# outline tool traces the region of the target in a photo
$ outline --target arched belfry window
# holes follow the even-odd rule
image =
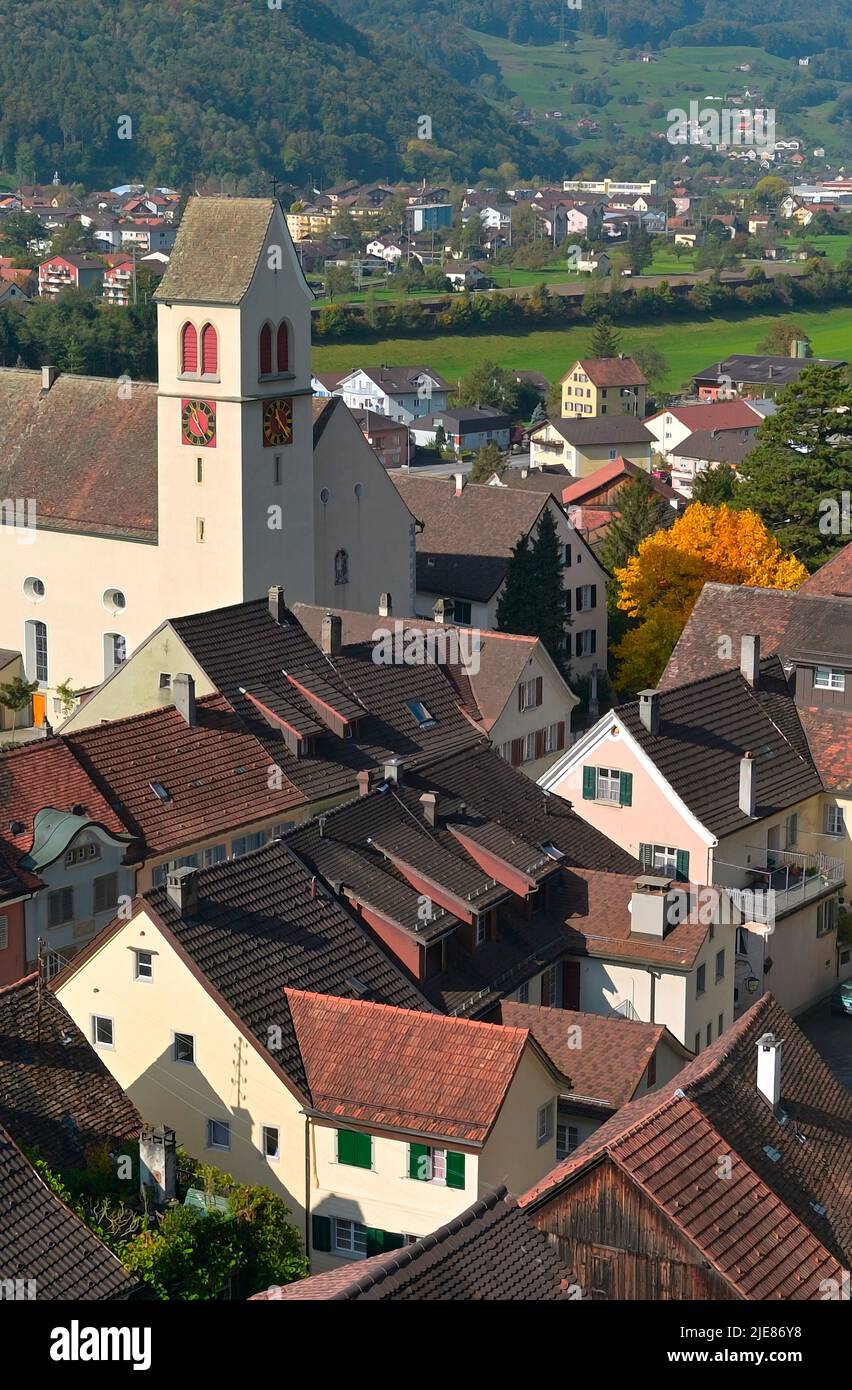
[[[181,333],[181,374],[195,374],[198,370],[198,340],[196,328],[191,322],[186,322],[183,327]]]
[[[218,338],[217,333],[213,325],[208,323],[203,327],[201,335],[201,358],[203,375],[214,376],[218,374]]]
[[[347,550],[343,549],[339,549],[335,554],[334,567],[334,581],[335,585],[341,585],[349,582],[349,559]]]
[[[259,342],[259,376],[268,376],[272,374],[272,329],[270,323],[266,323],[261,327]]]
[[[290,371],[290,330],[289,325],[285,319],[279,324],[277,332],[277,373],[286,373]]]

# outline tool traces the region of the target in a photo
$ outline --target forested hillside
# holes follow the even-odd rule
[[[521,129],[462,82],[454,81],[419,43],[404,44],[402,33],[385,19],[387,38],[351,27],[320,0],[281,0],[280,10],[261,0],[47,0],[0,0],[0,166],[22,182],[49,179],[56,167],[66,183],[77,180],[92,185],[133,178],[182,186],[193,180],[226,178],[237,191],[257,191],[273,173],[300,184],[309,179],[424,177],[465,178],[509,160],[524,173],[562,173],[558,144]],[[419,117],[432,119],[432,141],[418,138]]]

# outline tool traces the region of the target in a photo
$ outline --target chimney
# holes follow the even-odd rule
[[[455,494],[457,497],[461,495],[466,484],[466,475],[461,472],[454,473],[455,489]]]
[[[402,778],[403,766],[400,759],[393,757],[386,760],[384,764],[383,771],[385,781],[389,783],[398,784],[402,783]]]
[[[659,733],[660,719],[660,691],[653,689],[647,689],[639,692],[639,713],[641,722],[648,732],[655,736]]]
[[[759,1038],[756,1045],[758,1050],[756,1083],[758,1091],[774,1109],[779,1104],[781,1093],[781,1081],[783,1040],[768,1032]]]
[[[363,798],[369,794],[370,788],[370,772],[366,768],[357,773],[356,780],[359,791],[359,797]]]
[[[437,795],[433,792],[424,792],[419,799],[423,812],[424,819],[429,826],[434,829],[437,822]]]
[[[268,602],[270,615],[275,622],[280,625],[284,624],[286,620],[286,608],[284,592],[282,586],[271,586],[268,591]]]
[[[175,1131],[165,1127],[153,1129],[146,1128],[141,1131],[139,1143],[140,1181],[143,1196],[148,1188],[156,1206],[163,1207],[176,1197],[176,1146]]]
[[[454,602],[447,598],[439,598],[436,602],[433,609],[434,621],[440,624],[452,622],[454,610]]]
[[[41,369],[42,387],[43,392],[49,391],[57,378],[59,374],[59,369],[52,365],[43,365]]]
[[[322,620],[321,631],[321,649],[325,655],[339,655],[342,645],[342,619],[339,615],[327,610]]]
[[[743,635],[741,639],[740,672],[752,688],[757,688],[759,684],[760,646],[760,636],[756,635]]]
[[[630,902],[631,932],[661,938],[665,937],[669,929],[687,918],[688,894],[685,886],[674,887],[671,878],[648,873],[635,879]]]
[[[197,912],[199,899],[197,877],[199,869],[189,866],[185,866],[169,872],[166,879],[166,889],[168,898],[178,911],[182,917],[191,917]]]
[[[193,677],[186,673],[175,674],[172,684],[173,704],[189,727],[195,727],[197,722],[196,715],[195,683]]]
[[[380,595],[379,608],[379,616],[389,618],[392,614],[392,595],[388,592],[384,592]]]
[[[739,792],[739,808],[746,816],[753,818],[755,813],[754,761],[751,752],[746,751],[740,761]]]

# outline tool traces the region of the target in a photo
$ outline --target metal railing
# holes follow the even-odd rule
[[[769,922],[779,915],[796,909],[844,881],[845,873],[842,861],[817,851],[768,850],[764,847],[746,846],[749,850],[758,852],[765,859],[765,867],[714,861],[717,867],[734,869],[751,881],[742,887],[723,886],[734,905],[753,921]]]

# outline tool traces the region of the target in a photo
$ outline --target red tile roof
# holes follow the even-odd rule
[[[664,410],[659,411],[648,419],[655,420],[668,413],[693,431],[700,430],[758,428],[762,422],[762,418],[745,400],[734,400],[684,406],[671,406]]]
[[[635,478],[646,471],[623,457],[619,456],[605,463],[593,472],[572,482],[562,490],[562,500],[564,505],[576,504],[605,490],[613,483],[623,478],[626,480]],[[668,500],[678,500],[680,495],[666,483],[646,473],[653,490]]]
[[[841,595],[847,596],[852,595],[852,541],[836,553],[801,584],[799,591],[814,595],[830,596]]]
[[[21,745],[0,755],[0,824],[4,837],[17,858],[29,852],[33,841],[33,822],[38,811],[47,808],[68,811],[73,804],[82,806],[86,815],[116,835],[127,836],[128,828],[62,738],[53,737],[41,742]],[[14,835],[9,828],[12,822],[20,822],[24,828]]]
[[[578,364],[596,387],[634,386],[646,385],[647,381],[637,363],[632,358],[624,356],[600,359],[581,359]],[[573,368],[561,380],[566,380]]]
[[[799,707],[799,716],[806,735],[812,758],[819,771],[824,786],[828,789],[847,793],[852,792],[852,711],[842,708],[805,708]]]
[[[400,1009],[361,1000],[344,999],[285,988],[314,1105],[327,1114],[368,1126],[403,1129],[469,1144],[484,1144],[496,1119],[530,1036],[527,1030]]]

